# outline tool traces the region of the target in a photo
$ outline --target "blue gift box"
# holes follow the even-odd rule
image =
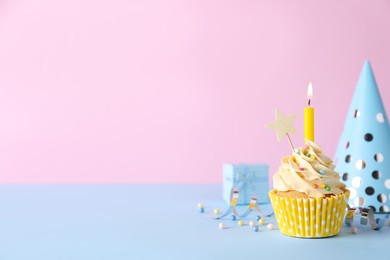
[[[237,204],[249,204],[250,200],[253,195],[256,195],[258,203],[269,203],[268,191],[269,193],[269,168],[268,164],[223,164],[223,198],[226,202],[230,203],[230,192],[233,187],[237,187],[239,190],[239,198]]]

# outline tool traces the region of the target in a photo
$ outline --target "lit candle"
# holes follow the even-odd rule
[[[313,95],[312,83],[310,82],[308,86],[307,95],[308,101],[308,105],[305,109],[304,107],[304,142],[306,142],[306,138],[307,139],[311,141],[314,141],[314,108],[310,106],[311,100],[311,99]]]

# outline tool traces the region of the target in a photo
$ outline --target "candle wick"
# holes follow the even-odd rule
[[[309,98],[308,101],[308,106],[310,107],[311,100]]]

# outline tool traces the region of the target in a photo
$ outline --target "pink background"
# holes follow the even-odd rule
[[[274,110],[277,106],[286,114],[297,113],[295,125],[300,134],[292,137],[296,147],[303,142],[303,109],[306,104],[306,91],[308,82],[313,81],[314,97],[312,103],[316,110],[316,140],[328,155],[333,156],[359,74],[365,59],[371,60],[385,107],[390,113],[390,1],[198,1],[149,1],[35,0],[2,0],[0,7],[0,183],[39,183],[162,182],[221,183],[221,166],[223,162],[266,162],[270,164],[270,174],[276,171],[281,156],[291,153],[287,140],[277,144],[276,133],[263,127],[274,119]]]

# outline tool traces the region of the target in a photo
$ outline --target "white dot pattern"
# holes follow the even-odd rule
[[[351,182],[353,187],[358,188],[362,185],[362,178],[358,176],[357,176],[353,178]]]
[[[383,123],[385,121],[383,113],[377,113],[376,118],[378,122]]]
[[[294,199],[279,197],[279,199],[270,195],[271,200],[274,210],[280,231],[284,234],[291,236],[311,238],[312,237],[323,237],[332,236],[338,234],[342,225],[345,214],[346,203],[346,199],[344,195],[330,198],[306,199]]]
[[[382,153],[376,153],[374,157],[375,160],[380,163],[384,160],[384,157]]]
[[[357,190],[355,188],[349,187],[348,186],[348,190],[350,190],[350,197],[348,198],[353,199],[357,196]]]
[[[386,179],[384,183],[385,187],[388,189],[390,189],[390,179]]]
[[[366,166],[366,164],[364,160],[357,160],[355,165],[356,169],[361,170],[365,168]]]
[[[382,208],[383,212],[389,212],[390,210],[388,209],[390,208],[385,205],[383,205]]]
[[[386,203],[387,199],[386,195],[382,193],[383,194],[379,194],[378,197],[378,201],[382,203]]]
[[[360,207],[358,206],[363,206],[364,204],[364,198],[362,197],[356,197],[354,200],[355,207],[356,206]]]

